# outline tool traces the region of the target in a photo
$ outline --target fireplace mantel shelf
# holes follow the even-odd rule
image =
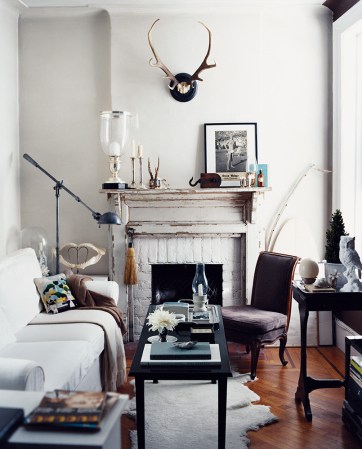
[[[99,193],[105,193],[109,195],[121,195],[127,198],[147,197],[148,200],[156,199],[160,197],[162,198],[179,196],[192,197],[198,196],[207,197],[211,195],[214,195],[218,197],[227,197],[231,195],[245,196],[249,196],[254,193],[262,194],[263,193],[271,190],[271,187],[241,188],[234,188],[213,188],[199,189],[191,188],[169,189],[115,189],[101,189]]]
[[[174,211],[181,208],[190,208],[194,221],[201,221],[195,217],[195,209],[208,209],[212,208],[216,210],[220,208],[238,209],[240,212],[240,218],[239,222],[246,223],[255,223],[255,213],[260,202],[260,199],[264,197],[264,193],[272,189],[268,188],[222,188],[200,189],[187,188],[179,189],[129,189],[125,190],[105,189],[100,190],[101,193],[107,194],[108,199],[113,199],[115,208],[118,208],[122,219],[127,226],[137,226],[141,220],[143,223],[151,221],[144,215],[140,221],[139,218],[130,216],[130,210],[151,209],[158,209],[164,211]],[[176,217],[170,217],[171,220],[166,219],[165,213],[162,213],[162,219],[159,220],[155,217],[151,220],[156,223],[164,223],[168,221],[177,221]],[[220,212],[215,219],[215,224],[220,220]],[[212,224],[211,216],[208,221]],[[180,224],[185,220],[178,220]]]

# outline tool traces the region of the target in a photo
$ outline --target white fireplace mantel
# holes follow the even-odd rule
[[[157,232],[168,233],[182,232],[189,222],[195,228],[192,232],[197,232],[197,226],[209,224],[211,233],[217,232],[213,227],[221,222],[225,225],[237,225],[256,224],[258,207],[265,192],[271,190],[270,188],[219,188],[217,189],[182,189],[152,190],[148,189],[142,190],[101,190],[102,193],[106,193],[109,198],[113,198],[115,208],[119,211],[122,221],[128,227],[135,227],[138,234],[152,232],[152,225],[155,225]],[[161,223],[163,227],[162,232],[158,227]],[[190,209],[188,214],[184,213],[185,209]],[[226,211],[227,215],[223,216]]]
[[[134,228],[134,239],[195,238],[229,238],[242,238],[242,257],[245,262],[245,272],[239,274],[245,281],[246,298],[251,290],[253,276],[255,265],[259,252],[264,249],[265,238],[260,206],[265,194],[271,188],[234,188],[200,189],[191,188],[183,189],[152,190],[148,189],[122,190],[100,190],[107,195],[108,200],[113,208],[119,213],[122,220],[122,225],[110,227],[110,278],[118,282],[120,289],[120,296],[119,305],[125,314],[130,325],[133,292],[123,284],[123,277],[127,248],[127,229]]]

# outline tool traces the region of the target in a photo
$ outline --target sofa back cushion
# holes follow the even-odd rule
[[[26,248],[14,252],[0,261],[0,307],[3,311],[13,331],[16,332],[30,322],[40,311],[40,302],[38,293],[33,279],[42,276],[41,269],[34,250],[30,248]]]
[[[0,307],[0,349],[1,349],[11,343],[15,343],[16,339],[15,335],[2,309]]]

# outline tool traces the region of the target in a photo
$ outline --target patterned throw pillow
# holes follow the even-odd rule
[[[77,306],[77,303],[71,292],[66,280],[66,276],[63,274],[52,276],[39,278],[35,278],[34,281],[43,303],[47,312],[52,314],[59,313],[66,311]]]

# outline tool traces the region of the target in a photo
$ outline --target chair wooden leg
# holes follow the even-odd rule
[[[251,352],[251,379],[255,379],[256,375],[256,371],[258,360],[259,355],[261,346],[260,342],[256,340],[255,340],[250,344]]]
[[[283,366],[286,366],[288,362],[284,357],[284,353],[287,341],[287,336],[284,335],[284,336],[280,338],[279,356],[281,362]]]

